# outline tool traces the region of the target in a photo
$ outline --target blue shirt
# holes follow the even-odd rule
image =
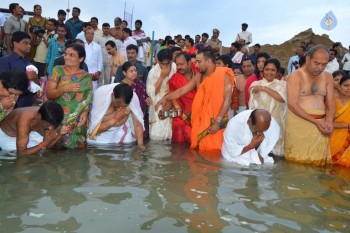
[[[27,57],[22,57],[13,51],[10,55],[3,57],[0,58],[0,73],[5,71],[14,70],[18,70],[26,72],[26,66],[30,65],[31,63]],[[32,106],[33,104],[33,94],[28,91],[26,91],[21,95],[20,95],[17,101],[15,108]]]
[[[73,18],[68,19],[65,23],[65,25],[69,28],[71,37],[73,39],[75,39],[78,33],[82,31],[83,20],[82,22],[79,18],[77,21],[73,21]]]

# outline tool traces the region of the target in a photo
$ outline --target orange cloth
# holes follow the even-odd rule
[[[224,129],[220,129],[214,134],[209,134],[199,141],[198,140],[198,136],[205,130],[210,126],[211,119],[215,120],[219,113],[222,106],[224,100],[225,80],[226,73],[231,79],[231,84],[234,88],[234,76],[233,72],[231,68],[223,67],[216,67],[214,72],[205,78],[200,85],[198,89],[192,105],[191,126],[192,124],[191,139],[191,148],[195,148],[198,146],[199,150],[204,151],[216,150],[220,150],[223,142],[223,133]]]
[[[333,133],[330,139],[330,146],[333,164],[337,164],[350,167],[350,131],[346,128],[335,128]],[[350,102],[349,102],[343,106],[341,106],[337,99],[335,102],[336,108],[336,112],[334,122],[350,124]]]

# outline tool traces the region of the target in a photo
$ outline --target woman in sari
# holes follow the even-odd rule
[[[350,166],[350,76],[345,76],[340,80],[338,89],[339,93],[335,100],[336,111],[334,121],[334,130],[332,135],[330,138],[330,144],[332,159],[333,164],[337,164],[345,166]]]
[[[249,88],[250,94],[249,109],[264,109],[270,112],[280,127],[280,137],[273,150],[273,154],[279,156],[284,156],[284,136],[285,124],[286,102],[286,81],[276,79],[277,73],[280,67],[280,62],[274,58],[270,58],[265,61],[262,74],[263,75],[263,79],[252,83],[250,89]]]
[[[140,103],[140,106],[144,115],[144,123],[145,129],[144,134],[144,138],[147,138],[149,134],[148,115],[147,108],[152,102],[150,97],[148,97],[145,84],[139,79],[137,77],[137,71],[136,66],[129,61],[126,61],[122,66],[122,70],[125,77],[122,81],[122,82],[127,84],[131,86],[133,90],[137,95],[139,99]]]
[[[68,134],[64,135],[63,139],[59,142],[58,147],[73,148],[84,148],[86,145],[86,137],[87,129],[86,125],[88,117],[89,106],[92,101],[93,92],[92,91],[92,80],[90,75],[86,71],[82,70],[80,65],[82,64],[86,56],[84,47],[77,44],[69,44],[64,55],[65,65],[61,66],[54,66],[53,73],[49,80],[46,94],[48,99],[53,99],[63,107],[64,113],[64,120],[62,121],[62,125],[69,126],[72,131]]]
[[[332,73],[334,84],[334,97],[337,98],[339,93],[338,91],[339,87],[339,83],[342,78],[344,75],[343,71],[339,70],[336,71]]]

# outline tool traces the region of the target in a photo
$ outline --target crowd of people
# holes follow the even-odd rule
[[[92,18],[88,23],[79,19],[81,11],[77,6],[73,8],[72,17],[66,21],[66,11],[58,10],[57,19],[41,17],[42,9],[40,5],[34,5],[34,15],[27,22],[23,20],[23,10],[18,3],[12,3],[8,6],[12,15],[1,25],[1,44],[4,54],[0,59],[0,146],[3,153],[14,151],[20,156],[37,154],[45,149],[63,149],[84,148],[88,145],[136,143],[139,149],[146,152],[145,140],[170,140],[175,143],[188,143],[190,148],[220,156],[226,160],[243,165],[273,163],[274,159],[283,157],[290,161],[319,165],[337,164],[350,166],[350,53],[340,54],[341,43],[335,43],[332,48],[310,42],[302,44],[297,48],[296,55],[291,57],[287,67],[283,69],[278,59],[261,50],[260,44],[252,45],[252,33],[247,31],[248,24],[242,23],[242,32],[238,32],[228,54],[224,54],[219,29],[213,29],[211,37],[205,32],[193,38],[189,35],[166,36],[154,46],[142,29],[142,20],[135,20],[135,30],[128,28],[127,22],[118,17],[114,18],[114,28],[104,22],[100,30],[97,16]]]

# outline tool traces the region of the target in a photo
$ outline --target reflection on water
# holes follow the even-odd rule
[[[197,232],[350,232],[350,169],[335,167],[330,169],[310,167],[281,161],[274,165],[254,166],[248,168],[221,162],[217,157],[209,154],[199,154],[183,145],[152,142],[148,144],[149,150],[147,156],[128,146],[115,148],[90,148],[84,151],[69,151],[51,152],[43,157],[35,157],[21,158],[14,161],[0,160],[0,232],[31,232],[35,233],[48,232]]]

